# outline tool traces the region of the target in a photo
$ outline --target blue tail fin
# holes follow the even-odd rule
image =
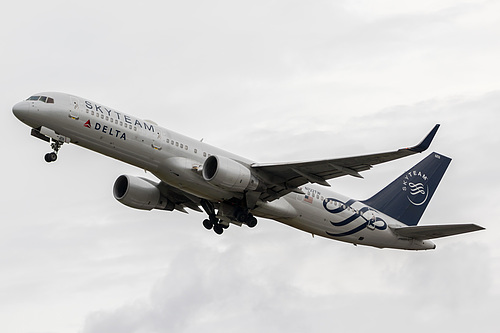
[[[436,153],[432,153],[419,163],[403,174],[386,187],[369,199],[364,201],[365,204],[404,223],[409,226],[413,226],[417,225],[446,170],[452,159]]]

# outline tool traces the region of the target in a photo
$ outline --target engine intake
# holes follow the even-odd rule
[[[257,178],[253,176],[249,168],[234,160],[225,157],[212,155],[205,160],[202,171],[203,177],[206,181],[216,186],[233,191],[237,191],[239,192],[247,190],[253,190],[257,189],[259,182]]]
[[[125,175],[121,175],[116,180],[113,186],[113,194],[116,200],[125,205],[134,208],[144,210],[158,209],[167,210],[173,210],[175,205],[162,196],[157,184],[150,180],[144,178]]]

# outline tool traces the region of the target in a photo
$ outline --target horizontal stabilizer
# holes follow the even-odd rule
[[[419,226],[415,226],[392,228],[395,233],[400,236],[424,240],[437,238],[455,235],[465,233],[482,230],[485,228],[474,224],[452,224],[450,225],[439,225]]]

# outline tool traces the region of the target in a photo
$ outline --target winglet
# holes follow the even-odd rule
[[[413,152],[421,153],[422,152],[428,149],[436,133],[440,126],[440,124],[436,124],[434,127],[424,139],[417,145],[413,147],[407,149]]]

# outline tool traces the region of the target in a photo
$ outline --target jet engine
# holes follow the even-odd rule
[[[145,178],[137,177],[126,175],[121,175],[116,180],[113,186],[113,194],[116,200],[125,205],[134,208],[144,210],[158,209],[167,210],[174,210],[174,204],[162,196],[157,184],[152,181]]]
[[[202,171],[203,177],[206,181],[214,185],[228,190],[241,192],[247,190],[253,190],[257,189],[259,182],[257,178],[253,176],[249,168],[234,160],[225,157],[212,155],[205,160]]]

